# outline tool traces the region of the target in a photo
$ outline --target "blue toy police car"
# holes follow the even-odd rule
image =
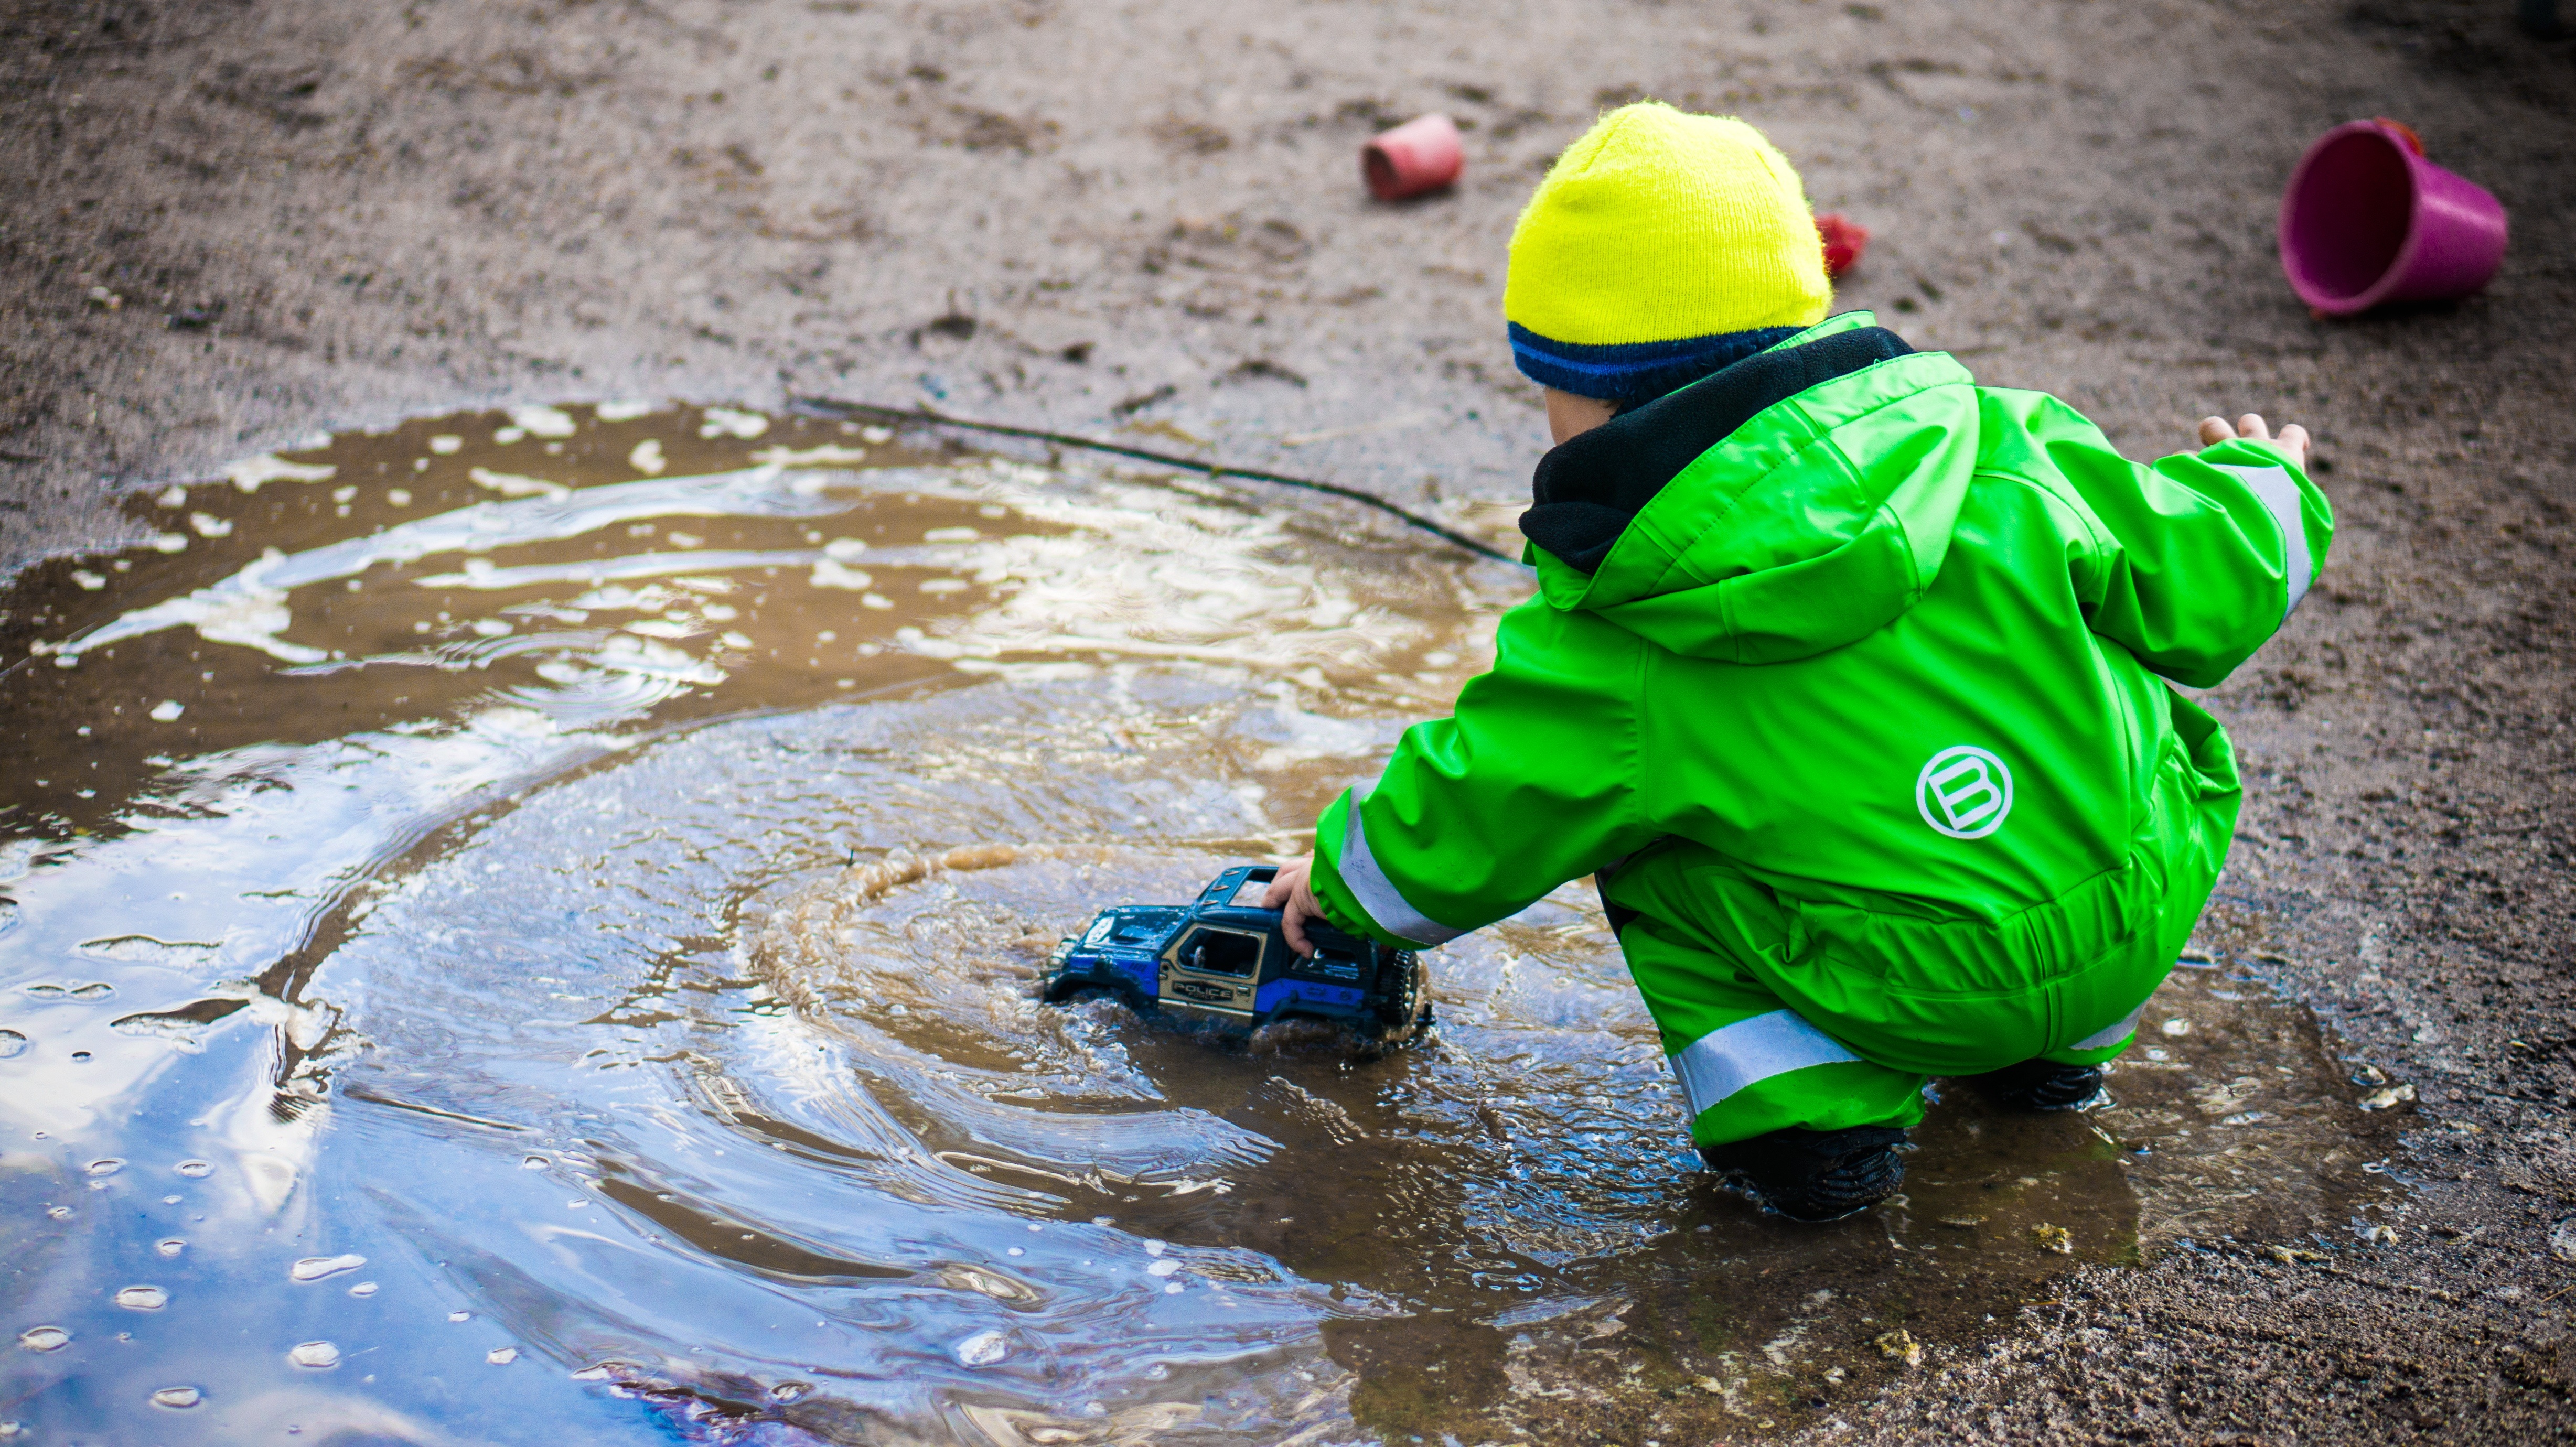
[[[1314,955],[1297,955],[1281,933],[1281,912],[1238,902],[1238,895],[1256,900],[1278,871],[1266,866],[1237,866],[1221,872],[1189,906],[1124,906],[1101,911],[1083,934],[1062,940],[1042,974],[1042,998],[1060,1003],[1089,988],[1116,992],[1132,1004],[1247,1032],[1295,1015],[1342,1022],[1368,1038],[1389,1044],[1408,1038],[1432,1023],[1426,971],[1416,954],[1348,935],[1314,920],[1305,927]]]

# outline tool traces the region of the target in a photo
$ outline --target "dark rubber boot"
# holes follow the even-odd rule
[[[1907,1139],[1900,1128],[1863,1126],[1823,1132],[1791,1127],[1738,1142],[1699,1148],[1710,1168],[1751,1191],[1764,1205],[1793,1220],[1808,1223],[1828,1222],[1859,1212],[1893,1195],[1903,1183],[1904,1166],[1895,1149]]]
[[[2101,1093],[2104,1074],[2099,1066],[2078,1066],[2033,1060],[1973,1078],[1977,1083],[2003,1104],[2014,1109],[2045,1112],[2074,1110],[2083,1107]]]

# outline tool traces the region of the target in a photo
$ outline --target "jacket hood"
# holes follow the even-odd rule
[[[1978,452],[1978,397],[1970,374],[1946,353],[1915,353],[1865,311],[1841,315],[1557,447],[1541,460],[1523,527],[1548,605],[1590,611],[1666,649],[1692,657],[1751,664],[1806,658],[1863,638],[1910,609],[1937,578]]]

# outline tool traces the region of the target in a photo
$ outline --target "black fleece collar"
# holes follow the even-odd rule
[[[1751,356],[1557,446],[1542,457],[1533,480],[1534,505],[1521,516],[1518,526],[1533,543],[1586,574],[1595,571],[1625,528],[1677,473],[1767,408],[1825,382],[1913,352],[1894,332],[1873,326],[1839,332],[1810,343]]]

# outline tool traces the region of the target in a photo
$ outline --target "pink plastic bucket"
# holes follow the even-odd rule
[[[1456,180],[1464,166],[1459,130],[1446,114],[1434,113],[1415,118],[1376,136],[1362,150],[1363,176],[1370,192],[1381,201],[1394,201],[1448,186]]]
[[[2474,293],[2492,279],[2508,240],[2506,212],[2489,191],[2425,159],[2415,133],[2397,122],[2380,119],[2350,122],[2332,129],[2314,143],[2295,167],[2281,203],[2278,246],[2284,271],[2295,292],[2317,312],[2352,315],[2386,302],[2454,298]]]

